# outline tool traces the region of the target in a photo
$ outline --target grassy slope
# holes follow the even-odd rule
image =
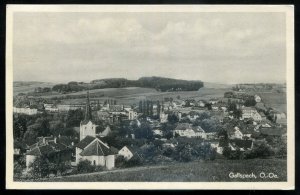
[[[282,112],[286,112],[287,111],[286,94],[287,93],[281,93],[274,92],[270,93],[259,93],[264,103],[269,107],[271,107],[277,110]]]
[[[178,163],[166,166],[132,168],[118,171],[111,171],[87,174],[77,175],[59,178],[54,178],[45,181],[113,181],[118,182],[125,181],[129,182],[130,181],[134,182],[147,181],[164,182],[168,181],[177,182],[189,182],[187,181],[197,182],[230,181],[230,182],[239,181],[251,181],[255,182],[260,181],[286,181],[286,160],[276,159],[267,159],[235,160],[223,160],[219,159],[212,162],[200,162]],[[252,172],[257,175],[257,179],[230,179],[228,175],[231,172],[245,174],[251,174]],[[258,177],[261,172],[269,173],[271,172],[278,175],[279,179],[263,179]]]
[[[153,89],[147,88],[122,88],[116,89],[118,88],[110,89],[103,89],[91,90],[89,94],[98,95],[100,96],[96,98],[91,98],[91,99],[103,101],[108,98],[116,98],[119,104],[138,104],[139,100],[149,99],[155,101],[159,100],[160,101],[167,97],[172,97],[173,99],[177,99],[177,96],[180,96],[180,99],[192,98],[199,99],[209,99],[215,97],[223,97],[224,93],[229,89],[212,89],[202,88],[198,91],[193,91],[171,92],[159,92]],[[77,99],[71,99],[63,100],[64,103],[83,103],[86,101],[85,98]],[[85,91],[81,92],[73,93],[73,95],[81,95],[86,93]],[[67,94],[70,95],[72,94]]]
[[[24,93],[33,92],[35,88],[40,87],[44,88],[45,87],[51,87],[51,88],[55,85],[54,83],[40,82],[33,82],[35,81],[29,82],[15,81],[13,84],[13,94],[16,95],[20,93]]]

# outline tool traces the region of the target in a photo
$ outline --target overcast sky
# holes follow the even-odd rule
[[[48,81],[52,82],[87,81],[104,78],[120,78],[136,79],[143,76],[160,76],[183,79],[223,83],[264,82],[285,82],[286,53],[285,43],[285,13],[14,13],[13,55],[14,81]]]

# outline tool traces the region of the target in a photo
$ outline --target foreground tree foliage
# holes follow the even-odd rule
[[[17,178],[22,176],[23,172],[26,167],[26,161],[24,156],[21,157],[17,159],[14,159],[14,177],[18,177]]]
[[[95,165],[94,167],[91,163],[91,161],[87,160],[83,160],[78,163],[77,168],[78,173],[87,173],[95,171]]]
[[[43,157],[38,157],[30,164],[29,169],[30,170],[29,172],[31,176],[35,179],[47,177],[49,177],[51,173],[52,174],[56,176],[59,175],[65,175],[67,171],[71,169],[71,167],[69,163],[61,161],[50,161],[48,157],[46,156],[41,156]]]
[[[84,118],[84,112],[82,110],[78,109],[76,110],[69,110],[67,116],[66,123],[66,127],[78,127],[80,124],[80,120],[81,122]]]

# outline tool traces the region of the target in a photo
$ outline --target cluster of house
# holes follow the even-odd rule
[[[72,110],[83,109],[85,105],[83,104],[56,104],[58,105],[50,104],[44,104],[44,107],[45,111],[52,112],[69,112],[67,111]]]
[[[24,154],[26,157],[26,164],[27,170],[37,157],[46,157],[52,161],[67,161],[76,166],[80,161],[85,160],[89,160],[93,165],[100,166],[104,166],[108,169],[111,169],[115,167],[115,158],[117,155],[121,155],[128,160],[132,157],[134,152],[125,146],[120,150],[109,146],[101,140],[101,137],[107,136],[111,131],[109,127],[108,127],[101,132],[97,134],[96,129],[97,125],[93,121],[91,109],[89,102],[89,98],[88,96],[86,107],[85,116],[84,120],[80,124],[80,135],[79,142],[75,144],[76,140],[73,140],[69,137],[63,136],[53,137],[55,136],[45,137],[39,137],[36,143],[30,146],[28,146],[21,142],[14,142],[14,149],[15,155],[20,155]]]
[[[34,115],[38,113],[38,110],[34,108],[31,108],[27,107],[23,108],[13,107],[13,113],[23,114],[30,115]]]
[[[99,133],[95,133],[97,125],[94,122],[89,99],[89,95],[87,95],[87,102],[85,106],[85,119],[80,123],[79,132],[80,136],[78,141],[64,136],[54,137],[44,137],[38,138],[38,142],[31,146],[26,146],[20,143],[14,143],[15,154],[20,155],[23,151],[26,156],[27,169],[37,156],[46,156],[49,158],[68,161],[75,166],[82,160],[89,160],[93,165],[100,166],[104,166],[108,169],[114,168],[116,156],[121,155],[127,160],[138,154],[138,149],[132,146],[125,146],[121,149],[117,149],[103,142],[101,138],[110,134],[111,130],[109,126]],[[191,121],[195,121],[199,116],[198,114],[191,114],[194,106],[205,107],[205,102],[201,100],[197,101],[189,101],[186,107],[187,101],[179,101],[163,102],[159,112],[159,116],[157,120],[147,117],[146,119],[152,128],[153,134],[159,139],[163,141],[163,147],[176,147],[176,141],[172,140],[168,140],[164,138],[164,133],[160,128],[161,123],[167,123],[169,112],[174,114],[178,117],[179,122],[173,131],[173,137],[200,138],[209,142],[213,148],[215,148],[218,153],[222,154],[225,145],[218,138],[217,132],[207,132],[199,126],[194,126],[190,123],[180,122],[182,118],[182,114],[185,113],[187,118]],[[285,135],[281,128],[274,128],[274,124],[267,120],[263,112],[258,112],[255,107],[241,107],[242,113],[241,120],[253,118],[253,124],[244,129],[237,126],[232,129],[227,130],[229,137],[229,145],[232,150],[240,149],[241,151],[251,150],[256,136],[283,136]],[[100,108],[97,112],[98,119],[111,123],[117,122],[121,120],[127,120],[140,126],[139,115],[138,109],[130,106],[118,105],[111,105],[107,103]],[[226,104],[216,99],[212,99],[208,102],[212,105],[212,110],[215,114],[220,113],[222,114],[220,122],[226,117],[232,117],[227,110]],[[286,116],[282,113],[273,112],[277,119],[282,121],[286,120]],[[45,109],[50,111],[53,105],[45,105]],[[261,98],[258,96],[254,99],[260,104]]]

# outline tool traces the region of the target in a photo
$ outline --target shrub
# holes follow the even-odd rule
[[[58,170],[61,175],[66,175],[67,171],[71,169],[71,165],[65,162],[61,162],[57,164],[56,163],[57,172]]]
[[[125,161],[126,161],[124,157],[119,155],[118,155],[115,160],[115,166],[118,167],[124,167]]]
[[[167,147],[169,148],[164,149],[163,151],[163,155],[169,157],[173,156],[175,151],[174,149]]]
[[[143,163],[142,159],[136,155],[135,154],[132,158],[127,161],[124,162],[124,167],[130,167],[142,165]]]
[[[223,154],[226,158],[234,160],[241,159],[245,158],[244,157],[244,155],[242,151],[238,148],[235,150],[230,150],[232,149],[228,146],[226,147],[224,147],[223,152]]]
[[[13,174],[14,172],[14,177],[17,177],[18,178],[22,176],[22,171],[23,173],[24,168],[21,164],[20,166],[20,163],[16,162],[14,164],[14,170]]]
[[[268,141],[262,140],[258,140],[253,143],[253,149],[250,151],[246,151],[244,154],[244,158],[248,159],[255,158],[265,158],[274,155],[275,153],[274,149],[266,142]]]
[[[50,164],[47,158],[43,157],[38,157],[30,164],[29,169],[30,167],[30,173],[33,178],[36,179],[43,177],[47,177],[49,175],[50,169]]]
[[[183,162],[188,162],[192,160],[191,148],[188,146],[184,144],[179,144],[181,145],[178,145],[175,151],[174,158],[175,160]]]
[[[14,159],[14,177],[21,177],[22,175],[23,170],[26,168],[26,163],[25,156],[21,156],[19,157]]]
[[[97,172],[105,171],[106,169],[106,167],[102,166],[95,166],[94,171]]]
[[[95,165],[94,167],[91,163],[91,161],[87,160],[83,160],[79,162],[77,166],[77,169],[78,173],[86,173],[93,172],[95,169]]]

